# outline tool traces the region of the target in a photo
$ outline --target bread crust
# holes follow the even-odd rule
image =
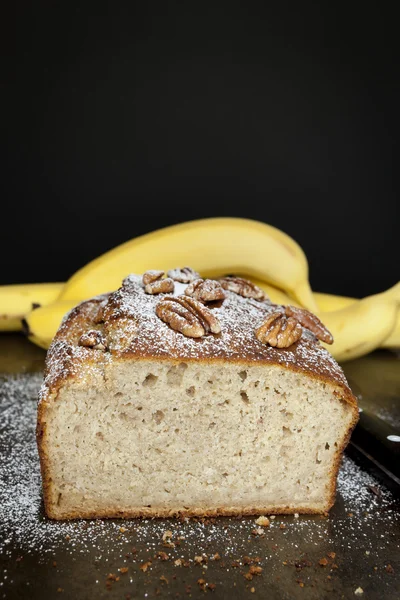
[[[47,516],[56,520],[90,519],[103,518],[121,518],[125,519],[134,518],[174,518],[178,517],[182,518],[199,517],[217,517],[221,516],[228,517],[241,516],[291,514],[320,514],[327,513],[332,505],[326,504],[326,507],[320,508],[312,508],[296,507],[296,505],[284,507],[279,507],[272,505],[260,505],[245,507],[223,507],[204,509],[192,509],[188,510],[183,508],[169,509],[161,509],[143,508],[135,510],[122,511],[117,508],[113,508],[109,510],[94,510],[82,512],[72,511],[58,515],[54,508],[47,512]]]
[[[117,292],[95,298],[80,304],[66,316],[49,349],[46,361],[45,378],[39,397],[37,425],[37,442],[40,460],[45,508],[48,516],[55,519],[94,518],[113,517],[118,518],[188,516],[224,516],[266,514],[290,514],[294,513],[313,514],[328,512],[335,500],[337,476],[343,452],[359,417],[357,402],[348,385],[342,369],[312,334],[306,331],[298,342],[286,349],[271,348],[258,341],[254,334],[255,329],[276,305],[241,297],[228,291],[224,302],[214,309],[221,323],[221,334],[198,339],[186,338],[182,334],[171,329],[155,315],[155,306],[162,295],[146,295],[139,278],[131,276]],[[112,361],[151,360],[156,359],[179,363],[183,361],[211,364],[233,363],[244,367],[254,365],[272,365],[300,373],[331,386],[338,401],[345,403],[352,414],[345,442],[336,451],[334,464],[330,474],[328,501],[320,508],[293,506],[277,506],[221,507],[188,510],[180,508],[170,509],[145,508],[123,511],[116,507],[106,511],[92,510],[81,512],[61,513],[53,500],[46,436],[46,412],[56,400],[62,387],[73,381],[85,385],[104,375],[104,367]],[[99,329],[108,341],[107,352],[79,346],[79,338],[90,329]]]

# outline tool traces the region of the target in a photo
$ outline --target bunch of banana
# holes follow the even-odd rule
[[[317,313],[334,335],[335,343],[329,349],[338,360],[342,361],[362,355],[380,346],[393,347],[400,346],[400,323],[398,317],[398,307],[400,303],[400,284],[388,291],[362,300],[312,293],[308,280],[308,264],[303,251],[293,239],[276,228],[252,220],[233,218],[216,218],[199,220],[172,226],[134,239],[102,255],[74,274],[66,284],[39,284],[35,286],[6,286],[0,289],[0,329],[17,329],[23,315],[32,341],[44,348],[48,347],[64,315],[80,301],[118,288],[123,278],[132,272],[141,273],[151,268],[167,271],[170,267],[189,265],[206,277],[214,277],[234,273],[250,279],[262,287],[274,302],[302,306]],[[31,304],[42,306],[31,310]]]
[[[60,294],[64,284],[60,283],[43,283],[41,284],[20,284],[4,286],[0,286],[0,331],[18,331],[22,329],[22,321],[33,309],[43,305],[48,305],[54,302]]]

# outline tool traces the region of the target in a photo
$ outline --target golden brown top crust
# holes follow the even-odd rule
[[[224,300],[207,306],[218,320],[221,330],[219,334],[210,333],[200,338],[188,337],[174,330],[156,315],[156,306],[165,295],[161,294],[154,295],[146,294],[141,277],[130,275],[118,291],[84,302],[71,311],[64,320],[49,349],[46,365],[45,382],[42,391],[42,396],[57,390],[62,381],[72,378],[88,381],[91,377],[101,374],[106,363],[118,359],[165,359],[208,362],[223,361],[242,363],[270,364],[307,374],[312,377],[341,387],[345,401],[356,404],[342,370],[328,351],[324,349],[310,331],[303,329],[301,338],[288,348],[280,349],[266,345],[257,339],[255,332],[276,307],[267,300],[262,301],[242,296],[226,289]],[[101,332],[101,339],[105,340],[106,350],[98,349],[79,344],[81,336],[89,332],[93,336],[93,330]],[[175,295],[184,295],[187,284],[175,283]]]

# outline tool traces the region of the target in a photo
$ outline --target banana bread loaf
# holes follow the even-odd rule
[[[223,515],[276,513],[319,513],[328,511],[334,502],[336,479],[343,450],[358,419],[357,403],[339,366],[319,341],[331,342],[329,333],[315,316],[304,310],[271,304],[260,289],[239,277],[226,277],[219,281],[203,280],[189,268],[171,270],[166,278],[161,271],[150,271],[142,276],[129,276],[118,291],[80,304],[65,318],[49,350],[38,408],[37,436],[47,516],[55,519],[189,515]]]

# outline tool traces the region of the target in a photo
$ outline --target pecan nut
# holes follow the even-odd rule
[[[178,282],[185,283],[190,283],[195,280],[200,278],[200,274],[195,271],[189,267],[185,267],[183,268],[179,268],[173,269],[168,271],[168,277]]]
[[[300,339],[302,335],[302,326],[295,318],[286,316],[286,315],[280,307],[272,311],[260,327],[256,329],[256,336],[259,341],[270,346],[280,348],[287,348],[289,347]]]
[[[185,295],[190,296],[204,303],[209,302],[222,300],[226,297],[223,289],[221,285],[218,281],[209,279],[204,280],[202,279],[198,279],[193,282],[189,284],[185,290]]]
[[[221,329],[218,319],[213,315],[211,311],[200,302],[193,298],[188,296],[178,296],[174,297],[166,297],[159,301],[156,307],[156,313],[158,317],[169,325],[173,329],[188,337],[199,338],[210,332],[216,334],[220,333]]]
[[[309,330],[320,340],[328,344],[332,344],[334,340],[332,335],[316,315],[305,309],[292,306],[285,306],[285,312],[288,317],[293,317],[304,327]]]
[[[143,274],[142,279],[144,285],[146,285],[154,282],[162,278],[164,274],[164,271],[158,270],[148,270]]]
[[[145,287],[145,291],[147,294],[151,294],[170,293],[174,291],[174,284],[173,280],[169,278],[164,278],[166,279],[161,279],[148,284]]]
[[[231,276],[227,276],[219,279],[220,284],[224,289],[235,293],[243,297],[247,298],[251,298],[262,301],[268,298],[261,288],[251,282],[250,281],[240,277]]]
[[[162,279],[165,271],[155,270],[150,270],[145,272],[142,278],[142,281],[144,285],[145,293],[150,294],[170,293],[174,291],[174,283],[172,279],[168,278]]]
[[[100,331],[96,330],[89,330],[80,337],[79,341],[79,345],[88,348],[104,351],[107,346],[106,341],[104,335]]]

